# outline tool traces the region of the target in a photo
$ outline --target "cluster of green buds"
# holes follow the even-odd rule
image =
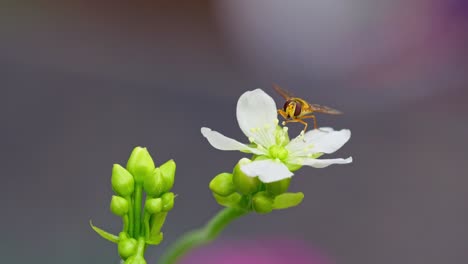
[[[91,224],[92,228],[100,235],[104,238],[118,244],[118,252],[125,264],[145,264],[144,253],[147,245],[157,245],[162,241],[163,237],[161,230],[166,218],[168,212],[173,208],[175,195],[169,191],[173,188],[176,165],[174,161],[170,160],[163,164],[159,167],[155,167],[153,160],[146,148],[136,147],[132,152],[125,168],[115,163],[112,170],[112,188],[115,193],[112,197],[110,205],[111,212],[123,219],[123,229],[118,236],[116,236],[96,227]],[[143,206],[143,191],[147,194]]]
[[[274,210],[284,209],[296,206],[300,204],[304,197],[303,192],[293,193],[287,192],[289,187],[291,178],[269,183],[263,183],[256,177],[250,177],[241,171],[240,167],[252,161],[246,158],[242,158],[234,168],[232,173],[223,173],[219,174],[211,181],[209,185],[214,197],[219,204],[226,207],[239,209],[247,211],[253,211],[262,214],[270,213]]]

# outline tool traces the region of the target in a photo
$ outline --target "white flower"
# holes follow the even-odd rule
[[[287,131],[287,127],[278,127],[277,110],[274,100],[261,89],[257,89],[253,91],[246,91],[239,99],[237,105],[237,118],[240,128],[249,140],[251,144],[244,144],[205,127],[201,127],[201,132],[213,147],[222,150],[235,150],[254,154],[260,157],[249,163],[241,166],[241,170],[250,177],[258,177],[261,181],[266,183],[278,181],[292,176],[294,170],[304,165],[322,169],[332,164],[346,164],[352,162],[352,158],[342,159],[317,159],[320,155],[333,153],[344,145],[349,139],[351,134],[350,130],[344,129],[336,132],[331,128],[321,128],[302,133],[290,141]]]

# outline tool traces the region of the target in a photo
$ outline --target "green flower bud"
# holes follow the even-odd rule
[[[271,212],[273,209],[273,200],[270,195],[266,192],[258,192],[253,196],[252,200],[252,204],[254,211],[258,213],[265,214]]]
[[[155,166],[153,161],[149,153],[146,148],[136,147],[132,152],[129,159],[127,163],[127,170],[134,176],[135,182],[139,183],[143,183],[145,178],[149,177],[153,173]]]
[[[221,173],[211,180],[209,187],[211,191],[218,195],[222,196],[226,196],[230,195],[235,192],[236,189],[233,182],[233,175],[229,173]]]
[[[110,209],[112,212],[113,213],[119,216],[123,216],[128,213],[129,207],[128,201],[122,197],[113,195],[111,200]]]
[[[164,185],[163,192],[167,192],[172,189],[173,185],[174,185],[174,181],[176,169],[176,163],[171,159],[159,167],[160,168],[162,177],[164,181]]]
[[[124,263],[125,264],[146,264],[146,262],[143,256],[131,256],[131,257],[127,259]]]
[[[124,259],[124,260],[133,255],[136,253],[137,245],[137,241],[133,238],[129,238],[131,239],[124,239],[119,241],[118,246],[118,252],[122,259]]]
[[[296,206],[301,203],[304,197],[304,195],[301,191],[297,193],[286,193],[276,196],[273,203],[273,208],[276,209],[284,209]]]
[[[266,183],[266,189],[270,194],[275,195],[275,196],[283,193],[287,191],[289,187],[291,180],[291,178],[287,178],[282,180],[270,183]]]
[[[221,196],[215,193],[213,193],[213,195],[216,200],[220,205],[231,208],[243,208],[242,203],[242,195],[239,195],[241,194],[235,192],[230,195],[226,196]]]
[[[162,211],[166,212],[171,211],[174,205],[174,200],[175,196],[174,193],[170,192],[168,192],[161,196],[163,207]]]
[[[124,168],[118,164],[113,165],[111,181],[113,190],[119,195],[123,197],[126,197],[132,194],[134,190],[134,179],[132,175]]]
[[[248,163],[252,161],[246,158],[242,158],[236,165],[234,168],[233,173],[233,182],[236,188],[240,193],[245,194],[251,194],[257,191],[259,188],[261,184],[260,180],[256,177],[250,177],[241,171],[240,166]]]
[[[155,169],[151,175],[145,178],[143,186],[144,189],[147,194],[152,197],[157,197],[161,196],[164,191],[164,182],[163,177],[162,177],[160,168],[155,168]]]
[[[163,207],[163,203],[161,198],[154,198],[150,199],[147,199],[145,203],[145,209],[149,214],[153,214],[161,212]]]

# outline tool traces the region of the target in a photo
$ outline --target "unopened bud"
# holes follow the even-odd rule
[[[233,175],[229,173],[221,173],[211,180],[209,187],[215,194],[222,196],[227,196],[235,192],[235,187],[233,181]]]
[[[137,246],[137,242],[134,238],[130,238],[128,239],[124,239],[119,241],[118,246],[118,252],[122,259],[124,259],[124,260],[133,255],[136,253]]]
[[[273,209],[273,200],[270,195],[266,192],[259,192],[254,195],[252,201],[253,208],[255,212],[259,213],[264,214],[271,212]]]
[[[113,195],[111,200],[110,209],[112,213],[119,216],[123,216],[128,213],[129,207],[128,201],[122,197]]]
[[[270,194],[275,195],[275,196],[283,193],[287,191],[289,187],[291,180],[291,178],[287,178],[282,180],[264,184],[266,185],[266,189]]]
[[[161,212],[163,207],[163,203],[161,198],[154,198],[150,199],[147,199],[145,203],[145,209],[149,214],[153,214]]]
[[[124,168],[118,164],[114,164],[113,166],[112,173],[111,182],[113,190],[119,195],[123,197],[126,197],[132,194],[134,190],[134,179],[132,175]]]
[[[172,189],[173,185],[174,185],[174,181],[176,169],[176,163],[171,159],[159,167],[161,171],[161,175],[163,179],[164,183],[164,185],[163,192],[167,192]]]
[[[257,191],[259,188],[261,184],[260,180],[256,177],[250,177],[245,174],[240,168],[241,165],[244,165],[252,161],[246,158],[242,158],[235,166],[232,175],[233,173],[233,181],[234,185],[239,192],[243,194],[251,194]]]
[[[220,205],[231,208],[243,208],[242,199],[242,195],[239,195],[241,194],[235,192],[230,195],[226,196],[221,196],[215,193],[213,193],[213,195],[216,200]]]
[[[127,170],[133,175],[136,182],[139,183],[143,183],[145,178],[150,176],[153,172],[155,168],[154,162],[146,148],[136,147],[132,152],[129,159],[127,163]]]
[[[143,187],[145,191],[149,196],[154,197],[158,197],[162,195],[164,189],[164,185],[165,185],[162,177],[160,168],[155,168],[155,169],[151,175],[145,178]]]

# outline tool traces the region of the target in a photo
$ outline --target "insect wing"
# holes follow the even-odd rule
[[[338,114],[342,114],[342,112],[340,111],[329,107],[316,104],[309,104],[309,107],[315,112],[327,114],[332,114],[336,115]]]
[[[285,90],[279,86],[275,84],[273,84],[273,89],[280,95],[285,99],[287,100],[293,97],[291,93]]]

